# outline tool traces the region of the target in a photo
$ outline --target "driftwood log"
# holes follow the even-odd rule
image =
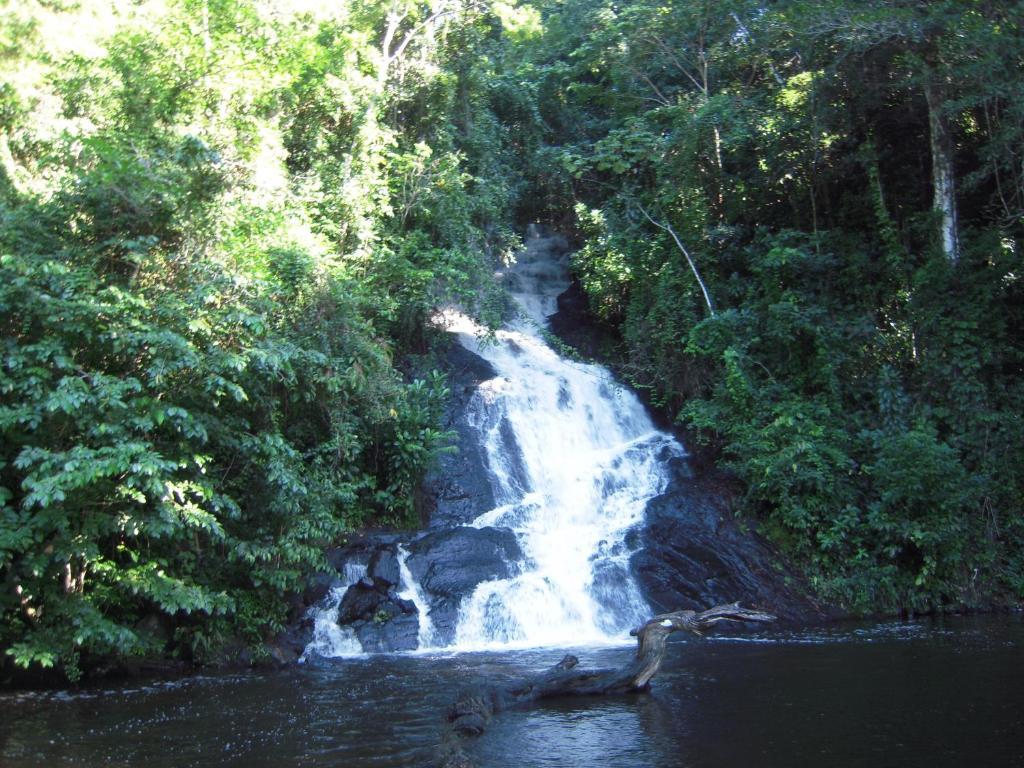
[[[559,697],[638,693],[650,690],[650,681],[658,671],[663,659],[669,634],[683,629],[699,635],[709,628],[722,621],[771,622],[777,617],[761,611],[743,608],[737,603],[716,606],[703,612],[685,610],[656,615],[630,634],[637,637],[637,648],[633,661],[620,668],[587,670],[578,668],[579,659],[568,654],[556,665],[545,671],[508,684],[480,686],[464,692],[447,712],[445,734],[441,747],[440,765],[444,768],[472,768],[472,764],[460,747],[461,739],[483,733],[489,720],[496,712],[526,705],[541,699]]]

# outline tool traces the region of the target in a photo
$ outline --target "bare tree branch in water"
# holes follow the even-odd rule
[[[472,763],[460,747],[464,738],[482,734],[492,716],[501,711],[526,705],[545,698],[625,694],[646,692],[662,663],[669,635],[683,629],[699,635],[716,624],[725,621],[772,622],[776,617],[771,614],[741,607],[738,602],[716,606],[702,612],[685,610],[657,615],[630,633],[637,637],[637,651],[632,661],[620,668],[588,670],[578,668],[579,658],[567,654],[558,664],[543,672],[503,685],[485,685],[463,692],[447,713],[445,733],[441,747],[440,768],[472,768]]]

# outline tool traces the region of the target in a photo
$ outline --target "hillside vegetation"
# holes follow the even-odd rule
[[[537,0],[172,1],[26,0],[0,5],[0,642],[7,665],[59,668],[72,679],[99,660],[168,654],[196,662],[217,660],[231,644],[259,645],[285,621],[286,596],[325,564],[323,551],[363,525],[416,525],[419,480],[449,439],[438,424],[448,390],[434,360],[433,308],[456,301],[495,325],[504,311],[492,270],[513,252],[525,221],[547,220],[577,237],[574,269],[597,320],[610,332],[605,357],[665,415],[690,429],[744,485],[739,513],[766,533],[807,575],[820,596],[855,611],[916,611],[1019,602],[1024,596],[1024,386],[1022,382],[1024,178],[1024,8],[1020,2],[816,2]]]

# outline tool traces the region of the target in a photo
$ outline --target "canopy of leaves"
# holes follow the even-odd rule
[[[28,3],[4,18],[0,140],[0,651],[17,666],[58,666],[71,678],[100,659],[167,653],[202,662],[239,639],[256,647],[285,620],[286,596],[325,564],[324,551],[364,525],[409,525],[418,521],[417,484],[448,440],[439,417],[447,393],[443,376],[432,369],[430,317],[438,303],[454,300],[496,318],[500,307],[489,272],[514,241],[509,216],[516,183],[487,85],[494,76],[486,51],[497,39],[487,13],[450,2],[439,16],[425,3],[364,2],[317,13],[254,0],[179,0],[167,4]],[[382,51],[382,34],[394,21],[394,46]]]
[[[774,2],[549,2],[538,0],[545,34],[532,40],[521,71],[538,95],[544,127],[528,170],[540,204],[531,214],[563,219],[569,209],[581,244],[573,264],[595,314],[622,342],[612,357],[619,370],[735,474],[747,492],[738,512],[758,521],[826,597],[854,609],[920,611],[1024,598],[1022,363],[1024,194],[1020,147],[1024,141],[1018,94],[1024,54],[1024,8],[1019,2]],[[956,266],[943,257],[932,203],[929,108],[952,126],[963,254]],[[702,277],[717,310],[711,317],[696,275]],[[930,106],[925,89],[944,97]]]
[[[759,523],[824,596],[855,609],[929,610],[1024,598],[1022,310],[1024,12],[1019,2],[963,0],[935,2],[608,0],[273,2],[242,0],[53,3],[33,0],[5,8],[0,27],[0,647],[8,664],[59,667],[71,677],[101,658],[156,653],[202,661],[240,638],[256,647],[284,621],[285,594],[323,564],[323,550],[363,524],[414,524],[418,482],[448,440],[439,423],[446,385],[432,364],[434,307],[454,300],[496,324],[504,308],[490,275],[516,244],[515,225],[540,218],[574,231],[581,245],[572,262],[596,317],[621,341],[612,361],[629,380],[733,472],[746,491],[738,512]],[[949,127],[962,245],[956,265],[944,256],[933,200],[930,130],[938,121]]]

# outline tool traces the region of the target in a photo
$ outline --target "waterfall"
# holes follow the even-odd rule
[[[452,605],[450,593],[435,595],[418,582],[408,566],[409,550],[399,544],[391,556],[371,561],[373,583],[397,588],[390,598],[382,590],[376,597],[409,616],[414,605],[419,632],[409,638],[407,624],[384,642],[385,648],[398,637],[423,651],[452,639],[446,650],[464,651],[491,648],[591,645],[620,642],[651,614],[629,569],[637,537],[628,535],[642,523],[648,501],[665,490],[670,458],[685,455],[682,446],[669,435],[656,429],[636,395],[619,386],[606,369],[561,357],[545,340],[547,318],[557,310],[557,297],[569,284],[564,246],[532,229],[518,261],[501,275],[521,311],[517,320],[491,335],[462,313],[447,310],[439,318],[466,348],[489,361],[497,376],[480,384],[467,408],[466,419],[484,450],[488,476],[497,506],[471,521],[470,528],[508,528],[517,539],[521,560],[502,570],[508,577],[485,580]],[[341,583],[311,613],[315,633],[303,656],[360,656],[368,641],[349,627],[338,627],[339,605],[347,589],[367,574],[367,564],[350,563]],[[440,606],[442,619],[435,628],[430,611]]]
[[[317,605],[309,609],[309,616],[313,622],[313,635],[298,662],[303,663],[312,657],[337,658],[364,656],[362,647],[353,630],[349,627],[338,626],[339,607],[348,587],[360,580],[366,573],[366,565],[359,563],[346,564],[342,580],[328,592],[327,596]]]
[[[516,264],[503,273],[503,280],[522,311],[518,319],[489,339],[468,317],[450,310],[441,317],[464,346],[492,363],[499,376],[481,384],[470,405],[469,422],[479,433],[498,507],[480,516],[471,525],[509,527],[518,539],[525,557],[511,578],[484,582],[460,605],[454,648],[464,650],[504,646],[537,646],[617,642],[650,613],[630,572],[627,533],[642,521],[646,502],[663,491],[667,481],[667,460],[685,452],[671,436],[656,429],[636,396],[616,384],[607,369],[562,358],[544,340],[546,319],[557,310],[557,296],[570,284],[564,256],[553,240],[532,230]]]
[[[417,640],[419,649],[424,649],[432,647],[434,639],[434,627],[429,615],[429,603],[419,585],[411,574],[406,563],[409,554],[405,547],[398,545],[398,560],[402,590],[399,594],[400,598],[412,601],[418,611],[419,625]]]

